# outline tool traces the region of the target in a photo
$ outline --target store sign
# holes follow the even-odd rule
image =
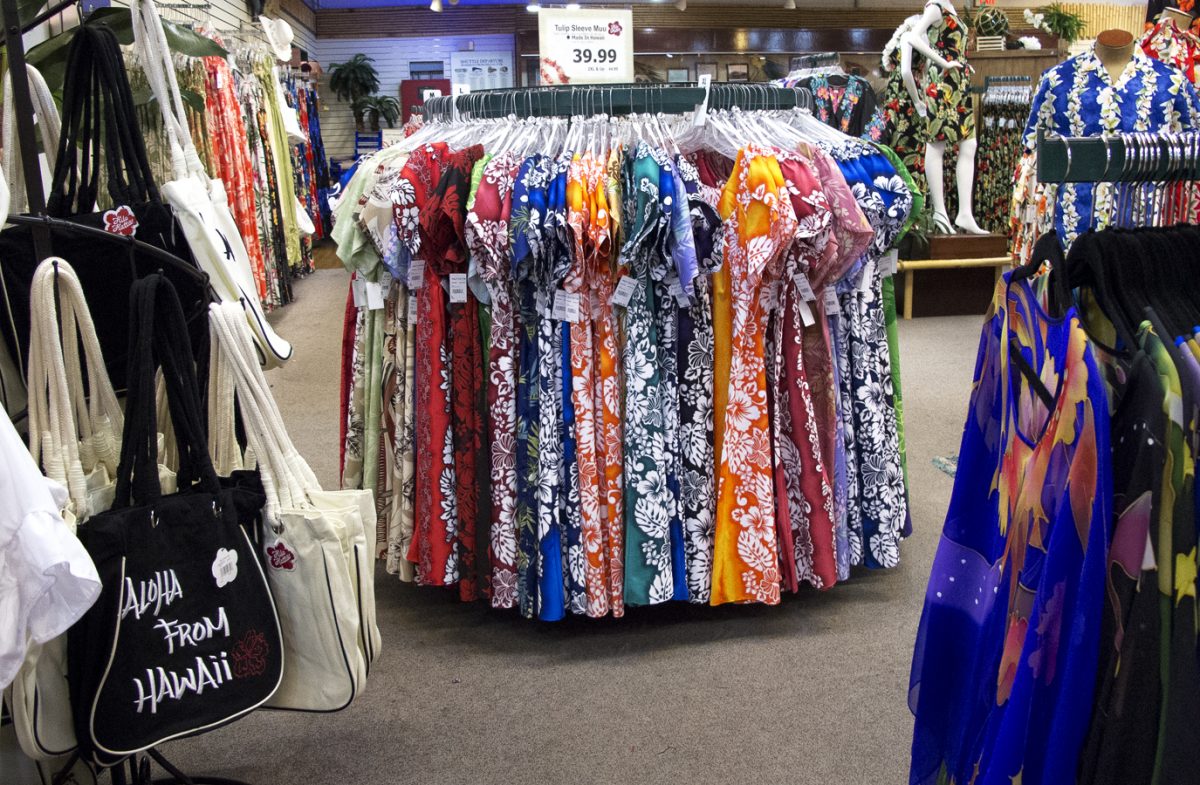
[[[493,53],[466,52],[451,52],[451,72],[449,76],[452,83],[468,85],[471,91],[493,89],[510,88],[514,86],[513,71],[513,57],[511,52]]]
[[[626,83],[634,81],[632,12],[628,10],[572,10],[543,8],[539,13],[540,76],[542,84]]]

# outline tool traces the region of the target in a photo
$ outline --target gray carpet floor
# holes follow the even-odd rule
[[[630,610],[624,619],[539,624],[457,601],[444,591],[406,586],[379,570],[376,592],[385,648],[370,676],[366,691],[348,710],[327,716],[260,711],[236,724],[163,749],[186,771],[239,778],[258,785],[281,783],[423,783],[756,783],[889,785],[906,781],[912,721],[906,703],[908,672],[926,579],[953,481],[931,463],[932,458],[957,453],[979,335],[980,317],[951,317],[901,322],[902,365],[914,534],[903,546],[901,567],[885,573],[861,572],[829,592],[787,596],[780,607],[664,607]],[[292,436],[327,488],[337,486],[339,353],[347,276],[341,271],[323,270],[296,284],[299,301],[271,317],[278,331],[297,346],[294,360],[268,374]]]

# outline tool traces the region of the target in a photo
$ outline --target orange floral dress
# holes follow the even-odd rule
[[[798,226],[779,164],[772,152],[752,145],[740,151],[733,173],[723,193],[719,212],[727,222],[724,254],[732,313],[728,394],[718,475],[718,492],[711,605],[740,602],[779,603],[780,579],[764,344],[767,311],[759,292],[763,280],[773,276]]]

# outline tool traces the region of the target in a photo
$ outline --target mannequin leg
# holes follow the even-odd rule
[[[956,181],[958,197],[958,212],[954,224],[968,234],[988,234],[987,230],[980,227],[973,216],[973,185],[975,170],[975,156],[977,148],[977,138],[973,136],[960,141],[956,170]]]
[[[954,232],[947,214],[944,195],[944,164],[945,142],[928,142],[926,146],[925,159],[925,173],[935,225],[935,232],[949,234]]]

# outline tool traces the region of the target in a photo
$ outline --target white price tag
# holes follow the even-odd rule
[[[635,81],[633,62],[633,19],[631,10],[597,9],[575,10],[543,8],[538,14],[540,71],[541,84],[627,83]]]
[[[1032,204],[1028,204],[1024,209],[1024,217],[1023,222],[1031,224],[1035,223],[1037,215],[1036,214],[1036,206]]]
[[[449,303],[467,303],[467,275],[461,273],[449,274]]]
[[[867,293],[871,291],[875,276],[876,264],[874,261],[868,261],[865,266],[858,287],[860,292]]]
[[[839,316],[841,309],[840,302],[836,290],[831,286],[824,290],[824,303],[826,310],[828,316]]]
[[[412,259],[408,270],[407,283],[408,287],[411,291],[423,287],[425,264],[424,259]]]
[[[578,293],[570,293],[563,290],[555,290],[552,315],[555,320],[573,322],[578,321],[580,317],[580,299]]]
[[[805,301],[815,301],[816,297],[815,293],[805,273],[801,272],[794,275],[794,280],[801,296],[801,299]]]
[[[622,276],[619,280],[612,297],[612,304],[622,307],[628,307],[629,303],[639,284],[636,279],[629,276]]]
[[[815,318],[809,304],[809,301],[801,299],[798,304],[803,322],[804,326],[811,326],[815,324]]]
[[[379,310],[384,308],[384,293],[380,284],[368,282],[366,285],[366,294],[367,308],[370,310]]]
[[[390,271],[384,270],[380,276],[379,282],[385,294],[386,295],[390,293],[393,282],[393,276]]]
[[[696,107],[693,117],[693,125],[696,127],[701,127],[705,125],[707,117],[707,111],[711,87],[712,77],[710,74],[699,75],[697,82],[699,86],[705,90],[703,102]]]
[[[367,301],[365,284],[367,283],[361,278],[355,277],[351,283],[354,305],[357,308],[361,308],[366,307]]]
[[[417,318],[417,297],[413,295],[409,297],[407,304],[406,326],[410,328],[415,326]]]

